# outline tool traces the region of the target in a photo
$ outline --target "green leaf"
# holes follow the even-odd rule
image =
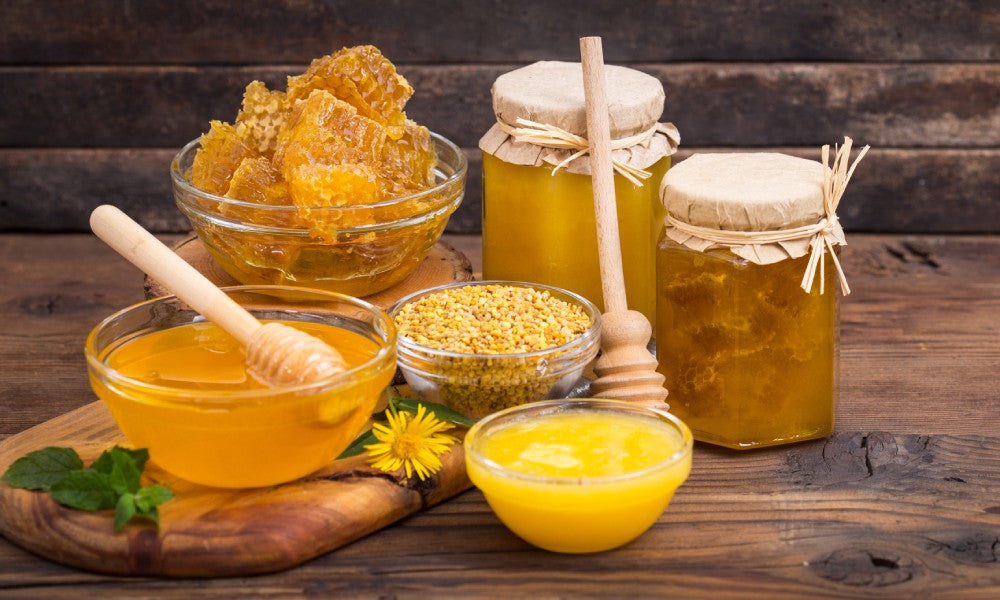
[[[141,489],[141,473],[149,458],[148,449],[133,450],[116,446],[102,453],[89,469],[84,469],[79,455],[71,448],[50,447],[27,454],[13,463],[1,479],[15,487],[47,491],[60,504],[79,510],[93,511],[115,508],[114,529],[117,533],[133,518],[148,519],[158,526],[159,520],[157,506],[173,498],[173,492],[158,483]]]
[[[433,413],[435,418],[470,427],[475,423],[475,421],[443,405],[411,398],[396,397],[394,401],[397,407],[402,410],[412,413],[416,413],[420,404],[424,405],[427,411]]]
[[[51,486],[50,493],[55,500],[61,504],[76,509],[92,511],[110,508],[116,506],[117,496],[107,474],[91,470],[81,470],[70,473]]]
[[[47,490],[54,484],[72,472],[81,470],[83,466],[82,461],[76,451],[71,448],[48,447],[43,449],[31,452],[13,462],[0,479],[7,482],[11,487],[33,490]]]
[[[145,510],[139,510],[135,516],[139,518],[144,518],[149,520],[153,522],[158,528],[159,524],[159,517],[158,510],[155,506]]]
[[[116,446],[106,451],[92,464],[90,468],[96,471],[111,475],[116,458],[120,461],[126,456],[134,465],[137,471],[141,473],[149,457],[148,450],[144,448],[135,450],[124,448],[119,446]]]
[[[168,501],[175,497],[173,493],[169,488],[159,484],[155,484],[141,489],[135,494],[136,505],[140,512],[145,513],[155,509],[155,507]]]
[[[338,457],[338,459],[346,458],[360,454],[364,451],[364,446],[373,444],[378,442],[378,440],[370,429],[356,438]]]
[[[137,514],[136,498],[130,493],[125,493],[120,496],[116,505],[114,524],[114,530],[116,533],[121,531],[121,530],[129,520]]]
[[[146,519],[153,522],[158,528],[159,522],[159,514],[155,504],[167,501],[173,497],[173,493],[163,486],[158,485],[145,488],[136,494],[124,494],[120,497],[116,506],[114,530],[118,532],[131,520],[137,518]],[[144,491],[151,490],[159,487],[158,491],[149,492],[157,498],[148,497],[144,499],[139,496]]]
[[[112,461],[111,473],[108,476],[111,484],[116,493],[121,494],[138,492],[140,486],[141,470],[137,467],[131,456],[128,455],[119,448],[114,448],[111,453]]]

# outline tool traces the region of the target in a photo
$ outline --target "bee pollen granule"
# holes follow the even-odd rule
[[[564,344],[582,335],[591,325],[591,319],[580,306],[555,298],[547,291],[524,287],[497,284],[450,288],[424,297],[402,307],[395,319],[398,332],[420,344],[434,349],[473,354],[503,354],[531,352],[550,348]]]

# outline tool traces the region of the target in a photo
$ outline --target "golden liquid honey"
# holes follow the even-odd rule
[[[832,434],[837,390],[839,321],[835,271],[830,256],[825,256],[825,294],[819,294],[819,273],[810,294],[799,288],[809,256],[759,266],[723,250],[697,252],[664,240],[658,250],[657,279],[657,354],[660,372],[666,377],[671,411],[689,425],[695,439],[738,449],[758,447],[822,437]]]
[[[114,375],[103,377],[91,370],[91,383],[98,396],[108,405],[119,425],[133,446],[149,448],[152,460],[166,470],[189,481],[220,487],[251,487],[274,484],[303,476],[334,460],[360,432],[394,371],[394,357],[372,363],[381,346],[362,334],[328,324],[281,321],[321,339],[338,350],[352,369],[366,365],[348,376],[295,388],[270,389],[246,374],[244,351],[237,341],[210,322],[191,323],[135,337],[115,347],[101,358]]]
[[[534,282],[562,288],[582,295],[600,308],[604,306],[600,274],[591,176],[560,171],[553,175],[551,166],[527,166],[508,163],[488,153],[483,153],[483,277],[489,279]],[[655,318],[655,255],[665,213],[658,196],[658,184],[671,162],[669,155],[648,168],[653,175],[638,187],[618,174],[614,176],[623,267],[629,308],[640,311],[653,322]]]

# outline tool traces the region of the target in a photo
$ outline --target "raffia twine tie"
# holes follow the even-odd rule
[[[829,145],[822,146],[822,163],[824,167],[823,198],[825,216],[816,223],[785,230],[765,231],[739,231],[715,229],[692,225],[668,215],[666,220],[669,225],[684,233],[724,246],[763,245],[805,239],[809,239],[810,250],[809,259],[801,284],[802,289],[807,293],[811,292],[818,266],[820,277],[820,294],[825,293],[825,253],[829,251],[845,296],[851,293],[841,264],[834,249],[834,233],[839,222],[836,210],[857,165],[871,147],[866,145],[848,168],[848,163],[853,140],[845,136],[844,144],[836,149],[832,167],[828,168],[830,149]]]
[[[577,158],[589,153],[590,146],[587,138],[572,133],[558,127],[521,118],[517,118],[515,127],[499,119],[497,122],[501,129],[516,141],[554,149],[567,149],[576,151],[567,158],[558,163],[552,171],[552,175]],[[630,181],[633,185],[640,186],[641,182],[652,176],[651,172],[630,165],[614,158],[612,162],[614,170]],[[644,142],[663,129],[663,124],[657,122],[651,128],[632,136],[611,141],[611,150],[628,148]]]

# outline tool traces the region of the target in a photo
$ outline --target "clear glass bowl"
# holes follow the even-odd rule
[[[239,488],[272,485],[302,477],[332,462],[363,429],[384,389],[395,373],[396,330],[391,320],[379,308],[358,299],[326,291],[274,286],[240,286],[223,289],[235,300],[260,319],[275,319],[323,324],[345,329],[375,342],[376,353],[353,368],[322,381],[303,385],[249,390],[194,389],[155,384],[129,377],[109,366],[109,355],[138,337],[205,320],[174,296],[157,298],[128,307],[106,318],[92,330],[84,346],[91,386],[100,399],[104,401],[131,445],[148,448],[153,461],[174,475],[196,483],[218,487]]]
[[[403,335],[399,335],[398,365],[410,387],[425,400],[441,403],[472,418],[476,419],[506,408],[544,399],[565,397],[579,380],[585,368],[598,354],[600,338],[600,314],[596,306],[581,296],[559,288],[539,284],[505,281],[479,281],[448,284],[421,291],[402,298],[388,310],[393,320],[404,305],[445,289],[464,286],[501,285],[524,287],[547,291],[555,298],[580,306],[591,319],[591,327],[579,337],[565,344],[540,351],[511,354],[479,354],[454,352],[426,347]]]
[[[356,296],[366,296],[386,289],[405,279],[427,255],[442,233],[449,218],[463,199],[467,162],[462,150],[442,136],[431,133],[438,160],[435,170],[436,185],[419,193],[374,203],[339,207],[314,207],[305,209],[284,205],[267,205],[231,199],[200,190],[190,182],[189,174],[200,143],[197,139],[184,146],[171,163],[171,174],[176,202],[210,253],[229,274],[243,284],[282,284],[323,289]],[[304,220],[300,211],[308,212],[310,221]],[[309,224],[323,223],[322,229]]]
[[[597,399],[573,399],[539,402],[506,410],[487,417],[475,424],[465,436],[464,445],[467,470],[470,479],[482,492],[496,515],[510,530],[529,543],[548,550],[571,553],[598,552],[621,546],[642,534],[658,519],[690,472],[693,440],[690,430],[681,420],[665,411],[627,402]],[[539,419],[550,415],[561,416],[596,415],[600,418],[636,418],[649,423],[650,437],[677,449],[658,462],[619,474],[595,476],[556,476],[532,474],[515,470],[497,463],[484,450],[490,437],[504,429],[527,421],[537,423]],[[607,455],[622,452],[622,447],[605,447],[581,434],[579,444],[587,444],[589,455],[598,456],[603,463],[616,457]],[[532,435],[523,430],[519,435]]]

